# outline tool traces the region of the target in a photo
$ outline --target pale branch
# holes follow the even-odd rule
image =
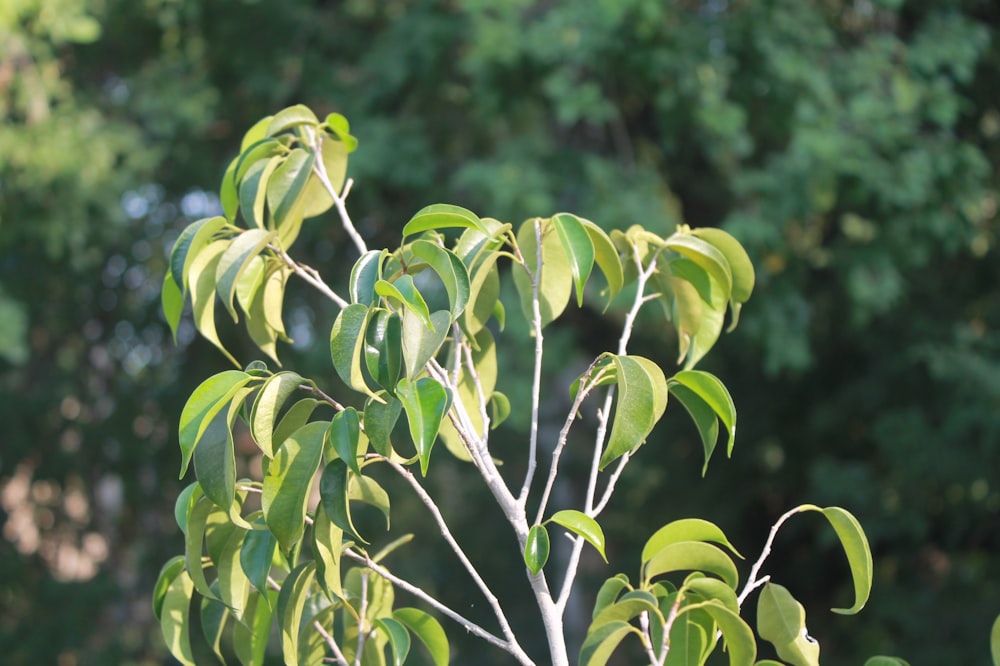
[[[601,498],[593,509],[593,518],[602,512],[607,505],[611,498],[618,480],[631,457],[631,452],[626,452],[619,460],[614,470],[608,478],[607,484],[604,492]]]
[[[317,386],[308,383],[299,386],[299,388],[315,395],[323,401],[332,406],[336,411],[341,412],[345,410],[345,407],[333,398],[327,394]]]
[[[532,388],[532,401],[529,444],[529,453],[525,478],[517,501],[520,508],[525,506],[537,465],[538,432],[539,422],[541,378],[543,351],[543,341],[540,296],[540,285],[543,266],[542,250],[543,244],[540,219],[536,217],[533,223],[536,245],[536,256],[535,271],[529,271],[532,289],[532,331],[535,341]]]
[[[335,292],[321,277],[319,273],[314,268],[300,263],[295,260],[284,250],[274,245],[269,245],[269,247],[283,263],[293,270],[293,272],[320,292],[336,304],[339,308],[346,308],[349,303]]]
[[[642,611],[639,616],[639,621],[642,638],[643,647],[646,654],[650,661],[651,666],[662,664],[662,662],[654,651],[652,638],[650,630],[649,611]]]
[[[781,526],[790,518],[801,511],[801,507],[795,507],[782,515],[771,528],[767,539],[759,557],[752,567],[745,585],[738,598],[738,603],[741,607],[743,603],[753,590],[768,582],[770,576],[765,576],[759,579],[757,578],[762,567],[772,551],[773,543]]]
[[[480,415],[483,422],[483,426],[481,436],[481,441],[485,443],[488,439],[491,420],[488,411],[486,396],[472,357],[472,352],[471,348],[468,344],[462,343],[461,347],[463,352],[465,368],[473,382],[476,391],[479,405]]]
[[[561,454],[567,443],[569,432],[578,415],[581,404],[591,390],[589,382],[596,364],[592,363],[580,379],[577,394],[571,407],[558,437],[556,445],[553,451],[549,472],[539,505],[535,524],[539,524],[543,520],[545,511],[558,471],[558,466]]]
[[[313,626],[324,640],[335,656],[335,662],[341,666],[349,666],[346,658],[333,636],[328,632],[325,629],[319,621],[314,621]]]
[[[333,201],[336,207],[344,229],[353,242],[359,253],[363,255],[367,250],[367,246],[352,221],[346,207],[345,202],[353,183],[352,179],[347,179],[342,193],[338,194],[329,179],[322,156],[322,143],[324,136],[323,132],[315,133],[307,128],[310,138],[310,143],[316,157],[313,164],[313,171]]]
[[[525,666],[534,666],[534,662],[516,644],[512,645],[508,642],[476,624],[452,609],[419,587],[397,576],[365,555],[349,548],[344,550],[345,555],[367,567],[386,580],[421,600],[462,626],[469,633],[473,634],[512,655],[521,664]]]
[[[365,625],[365,617],[367,613],[368,599],[368,573],[363,571],[360,573],[360,582],[361,586],[360,595],[360,606],[359,610],[357,646],[354,666],[361,666],[361,661],[368,631]]]
[[[399,475],[408,483],[432,515],[442,536],[456,555],[491,607],[497,619],[503,633],[510,645],[519,647],[513,631],[498,599],[454,537],[436,503],[410,471],[398,463],[387,458],[381,458]]]

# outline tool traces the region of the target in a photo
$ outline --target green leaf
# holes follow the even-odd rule
[[[425,377],[414,381],[405,378],[399,382],[396,392],[406,414],[410,433],[420,460],[421,472],[425,477],[432,448],[444,418],[450,408],[452,399],[451,392],[434,379]]]
[[[578,306],[582,306],[584,288],[592,270],[595,259],[595,248],[589,233],[578,217],[569,213],[559,213],[552,217],[552,225],[555,229],[568,259],[572,273],[576,291]]]
[[[717,415],[710,405],[691,389],[679,383],[668,380],[668,388],[671,395],[678,399],[688,412],[696,426],[703,444],[704,454],[704,460],[702,472],[703,478],[707,472],[709,462],[717,443],[719,431],[719,420]]]
[[[666,240],[665,247],[689,259],[706,271],[721,287],[727,301],[731,298],[733,283],[733,278],[730,266],[724,254],[712,244],[693,235],[676,233]]]
[[[734,589],[738,586],[739,576],[737,570],[731,558],[718,548],[707,543],[694,541],[675,542],[659,549],[643,566],[643,576],[647,583],[657,576],[676,571],[698,571],[716,575]]]
[[[865,662],[863,666],[910,666],[909,662],[903,659],[896,657],[879,655],[868,658]],[[998,663],[995,660],[994,664]]]
[[[714,649],[717,640],[716,635],[718,628],[712,616],[700,609],[695,609],[678,614],[670,630],[670,650],[663,666],[687,666],[691,664],[703,664]],[[651,629],[651,638],[654,645],[659,645],[663,638],[660,623],[654,623]],[[723,583],[718,583],[728,589]]]
[[[511,412],[511,408],[509,400],[506,395],[498,391],[494,391],[490,398],[491,420],[491,429],[495,429],[507,419]]]
[[[550,544],[548,532],[543,524],[535,525],[530,528],[526,539],[524,553],[524,560],[527,567],[533,575],[537,575],[547,562],[550,550]]]
[[[286,341],[290,341],[285,334],[282,318],[282,313],[285,285],[291,271],[278,263],[267,269],[260,288],[254,298],[247,316],[247,328],[252,340],[279,365],[275,343],[279,337]]]
[[[482,329],[493,314],[495,305],[499,302],[500,286],[499,272],[496,265],[498,254],[494,252],[484,261],[477,265],[470,278],[470,292],[469,301],[460,320],[468,336],[472,337]]]
[[[425,207],[418,212],[406,223],[401,234],[405,237],[425,231],[449,228],[474,228],[488,234],[489,230],[474,213],[461,207],[447,204],[436,204]]]
[[[287,221],[301,220],[301,197],[311,175],[316,155],[301,148],[293,149],[274,172],[267,184],[267,204],[270,209],[272,228],[278,229]]]
[[[421,610],[414,608],[401,608],[393,611],[392,617],[404,625],[415,636],[421,641],[428,651],[435,666],[448,666],[450,659],[450,652],[447,638],[440,624],[432,616]]]
[[[224,173],[220,187],[220,203],[222,207],[225,218],[230,222],[234,222],[239,206],[237,187],[235,176],[236,170],[240,157],[238,156],[231,160]]]
[[[233,504],[235,496],[236,468],[234,444],[231,427],[243,399],[253,389],[242,387],[235,392],[227,409],[220,410],[210,421],[193,453],[193,462],[197,479],[205,495],[220,508],[228,511]]]
[[[349,281],[349,295],[352,303],[370,306],[376,301],[375,285],[381,278],[383,264],[389,253],[385,250],[370,250],[359,257],[352,269]]]
[[[264,477],[261,503],[267,526],[276,537],[283,551],[288,552],[303,536],[306,510],[313,479],[318,469],[322,455],[328,422],[311,422],[303,426],[287,438],[276,451]]]
[[[265,138],[267,129],[274,116],[268,115],[255,123],[244,135],[241,141],[240,149],[240,153],[244,152],[255,143]]]
[[[224,629],[230,612],[225,605],[216,599],[207,599],[201,599],[199,618],[203,636],[216,658],[223,662],[224,658],[222,654],[221,643]]]
[[[374,478],[358,475],[352,475],[349,486],[348,499],[360,501],[378,509],[383,515],[386,521],[386,529],[390,529],[390,499],[388,494]]]
[[[205,247],[192,262],[189,273],[190,279],[194,286],[191,295],[193,313],[195,326],[203,337],[219,349],[234,365],[239,366],[238,362],[223,346],[218,336],[214,319],[216,287],[215,274],[221,256],[228,245],[227,241],[220,240],[212,243]]]
[[[654,615],[659,614],[655,596],[644,590],[635,590],[627,593],[615,602],[603,608],[601,612],[595,615],[588,631],[595,631],[602,626],[623,621],[629,621],[645,611]]]
[[[179,429],[179,440],[182,456],[180,478],[183,477],[196,446],[216,414],[228,407],[234,395],[252,379],[247,373],[236,370],[227,370],[212,376],[201,383],[190,396],[181,413]]]
[[[715,601],[708,601],[689,605],[682,608],[681,612],[693,612],[697,610],[703,610],[713,617],[723,636],[729,656],[729,666],[752,666],[756,657],[756,644],[752,630],[737,613]]]
[[[343,531],[332,522],[321,504],[316,508],[313,527],[313,543],[318,577],[324,591],[331,600],[344,597],[341,578],[341,556],[343,545]]]
[[[365,382],[362,366],[366,331],[372,311],[369,307],[361,304],[352,304],[341,310],[333,326],[331,333],[331,354],[334,366],[342,380],[351,388],[371,396],[375,395]]]
[[[407,311],[418,315],[425,325],[432,329],[434,328],[427,305],[422,295],[414,284],[413,278],[407,274],[399,276],[393,283],[385,280],[378,280],[375,284],[375,292],[382,297],[395,299],[406,307]]]
[[[268,264],[262,256],[258,255],[250,259],[247,266],[237,279],[235,287],[236,301],[249,317],[252,305],[264,282]]]
[[[692,541],[703,542],[713,542],[725,546],[738,557],[742,557],[725,535],[722,530],[712,523],[701,519],[693,518],[674,521],[662,527],[647,540],[641,555],[641,559],[644,564],[650,560],[664,548],[675,543]]]
[[[155,617],[160,620],[164,601],[169,587],[177,576],[185,569],[185,557],[182,555],[177,555],[166,562],[161,569],[155,585],[152,597],[152,604]]]
[[[302,616],[306,602],[311,592],[311,585],[315,576],[315,562],[309,561],[294,568],[283,582],[277,601],[277,616],[279,625],[281,629],[282,647],[282,652],[286,666],[299,666],[298,650]]]
[[[596,596],[594,608],[592,614],[592,619],[594,619],[607,607],[616,601],[623,591],[631,589],[628,578],[625,574],[619,574],[608,579],[603,583]]]
[[[583,513],[575,510],[563,510],[554,514],[547,522],[553,522],[573,532],[584,539],[594,547],[607,563],[607,558],[605,552],[605,540],[603,531],[597,521]]]
[[[232,525],[229,535],[216,562],[216,566],[218,573],[219,598],[231,612],[236,620],[242,620],[249,593],[249,579],[241,567],[240,556],[245,539],[250,530],[245,529],[239,526]]]
[[[245,622],[236,623],[233,628],[233,645],[235,654],[243,666],[263,666],[269,637],[272,617],[272,609],[277,597],[277,592],[263,594],[254,592],[250,595],[244,617]]]
[[[346,180],[348,160],[348,151],[344,143],[334,140],[328,140],[330,136],[324,133],[321,137],[322,141],[320,147],[323,168],[328,182],[335,193],[340,194]],[[301,197],[302,213],[302,218],[312,218],[325,212],[333,206],[334,200],[329,191],[316,172],[318,161],[314,165],[313,172]]]
[[[275,237],[275,233],[260,229],[250,229],[237,236],[222,254],[216,268],[216,291],[235,322],[238,318],[233,302],[239,277],[248,267],[251,259],[259,255],[271,240]]]
[[[603,273],[608,284],[608,303],[620,292],[624,284],[624,275],[620,258],[617,250],[605,231],[593,222],[583,218],[577,218],[586,230],[594,247],[595,261]]]
[[[266,132],[266,136],[271,137],[281,133],[303,125],[314,126],[318,125],[319,121],[313,112],[307,107],[301,104],[297,104],[286,108],[275,114],[267,125]]]
[[[641,632],[631,624],[621,621],[604,624],[594,631],[588,633],[581,649],[579,660],[580,666],[604,666],[623,639],[632,632],[641,638]]]
[[[260,140],[250,146],[237,157],[232,177],[235,186],[241,185],[251,168],[257,163],[288,152],[284,143],[272,137],[268,137]]]
[[[410,649],[410,636],[406,626],[394,618],[388,617],[374,619],[374,625],[383,632],[388,638],[392,650],[394,666],[403,666]]]
[[[275,536],[267,529],[259,529],[255,528],[247,533],[240,549],[240,564],[251,585],[262,594],[266,595],[268,591],[267,579],[270,572],[277,542]]]
[[[739,613],[739,602],[735,590],[722,581],[715,578],[705,576],[699,572],[689,575],[683,586],[689,592],[695,593],[707,600],[715,600],[736,613]]]
[[[661,369],[650,360],[637,356],[626,356],[608,355],[613,361],[615,369],[615,378],[618,385],[618,396],[612,428],[608,444],[600,460],[600,469],[604,469],[610,463],[641,445],[662,416],[666,407],[668,392],[665,378]]]
[[[175,502],[174,511],[174,519],[183,533],[187,530],[187,519],[191,506],[204,495],[199,484],[195,481],[184,488],[179,494]]]
[[[998,615],[992,626],[990,644],[991,642],[991,653],[994,666],[1000,666],[1000,615]]]
[[[691,234],[708,242],[722,253],[730,267],[732,276],[732,286],[731,303],[733,318],[730,330],[737,325],[741,305],[749,299],[755,285],[755,273],[753,265],[746,251],[737,239],[724,230],[716,228],[699,228],[692,230]]]
[[[430,315],[431,327],[426,326],[420,317],[409,310],[403,312],[402,323],[402,351],[407,377],[412,380],[422,372],[424,366],[438,351],[448,335],[451,321],[450,313],[443,310],[434,312]]]
[[[448,294],[452,319],[457,319],[465,309],[470,297],[470,279],[468,271],[465,266],[455,254],[429,241],[417,240],[411,246],[413,254],[426,262],[441,279]]]
[[[203,555],[205,537],[209,514],[220,511],[208,498],[203,497],[190,506],[187,519],[187,529],[184,533],[185,539],[185,554],[186,570],[196,590],[203,596],[211,598],[216,596],[210,587],[205,576],[202,559]]]
[[[533,281],[538,280],[539,307],[542,328],[558,317],[568,304],[573,288],[572,274],[568,257],[557,233],[553,232],[551,221],[536,219],[525,221],[520,228],[517,237],[517,242],[525,263],[525,267],[515,267],[513,271],[514,283],[519,295],[522,309],[528,322],[533,322]],[[540,225],[541,241],[541,267],[538,266],[538,246],[535,225]]]
[[[182,291],[173,278],[172,274],[168,271],[164,279],[161,291],[161,301],[163,313],[171,332],[171,337],[176,345],[177,340],[177,331],[183,311],[184,303],[184,297]]]
[[[324,403],[312,398],[303,398],[294,403],[286,412],[275,428],[272,437],[272,445],[275,450],[293,433],[306,424],[317,407]]]
[[[781,659],[793,666],[819,666],[819,644],[808,635],[805,624],[805,611],[801,604],[795,600],[785,587],[772,583],[767,583],[762,589],[758,600],[757,617],[757,628],[761,638],[772,643]]]
[[[727,435],[727,455],[731,455],[735,443],[737,414],[734,403],[730,394],[724,384],[715,376],[707,372],[694,370],[684,370],[677,373],[669,380],[668,386],[676,395],[675,386],[680,385],[686,387],[705,403],[722,422],[725,427]],[[701,429],[698,418],[694,418],[697,426]],[[703,442],[707,434],[702,434]]]
[[[259,229],[265,228],[265,211],[267,187],[271,177],[284,158],[276,155],[268,160],[254,163],[238,185],[238,203],[247,225]]]
[[[327,435],[328,440],[333,450],[340,459],[347,463],[353,472],[360,475],[361,471],[358,462],[358,446],[360,439],[360,421],[358,413],[353,407],[348,407],[343,411],[338,413],[331,421]]]
[[[181,571],[169,584],[162,600],[159,619],[163,638],[167,648],[173,657],[186,666],[196,666],[190,640],[190,604],[192,595],[194,591],[192,582],[186,571]]]
[[[168,271],[183,294],[187,294],[189,283],[189,271],[194,260],[210,243],[216,239],[216,235],[227,225],[226,219],[219,216],[196,221],[185,228],[178,237],[171,251],[169,267]]]
[[[799,506],[799,511],[817,511],[823,514],[834,529],[846,554],[851,571],[855,590],[855,603],[849,608],[837,608],[831,609],[835,614],[854,614],[860,611],[866,603],[870,594],[873,578],[873,562],[869,543],[861,525],[851,513],[840,507],[830,507],[822,508],[809,504]]]
[[[379,399],[370,398],[366,403],[363,415],[364,430],[373,448],[381,455],[388,457],[392,455],[391,434],[397,422],[403,406],[400,401],[384,392],[380,392]]]
[[[273,433],[278,412],[292,393],[305,383],[303,379],[298,373],[286,371],[277,373],[268,378],[259,390],[251,410],[250,423],[251,433],[258,446],[264,454],[269,459],[274,457],[274,450]]]
[[[344,461],[336,459],[326,465],[320,480],[320,497],[323,508],[331,522],[352,538],[364,544],[369,543],[359,535],[352,521],[349,504],[349,486],[350,470]]]
[[[336,136],[342,142],[343,142],[348,153],[355,151],[358,145],[358,140],[350,134],[350,128],[349,123],[346,117],[339,113],[330,113],[326,118],[324,123]]]
[[[365,360],[368,371],[380,386],[389,391],[393,391],[399,378],[402,362],[402,328],[400,315],[384,310],[379,310],[374,316],[366,332]]]

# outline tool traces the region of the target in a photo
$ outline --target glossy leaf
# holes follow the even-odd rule
[[[421,610],[414,608],[400,608],[393,611],[392,617],[404,625],[415,636],[421,641],[428,651],[435,666],[447,666],[450,661],[450,652],[447,638],[440,624],[432,616]]]
[[[227,510],[232,505],[235,495],[236,469],[235,454],[231,426],[239,402],[234,402],[218,412],[210,421],[193,453],[193,464],[198,482],[206,496],[220,508]],[[236,397],[241,393],[237,392]]]
[[[426,231],[449,228],[474,228],[488,234],[488,230],[474,213],[462,207],[446,204],[433,204],[420,210],[407,222],[401,233],[405,237]]]
[[[742,556],[729,541],[721,529],[711,522],[701,519],[694,518],[676,520],[662,527],[648,539],[642,551],[641,559],[644,564],[650,560],[664,548],[675,543],[691,541],[704,542],[712,542],[726,547],[736,555],[742,559]]]
[[[410,647],[410,636],[406,626],[394,618],[388,617],[374,619],[374,625],[386,635],[389,640],[393,657],[392,662],[393,666],[404,666]]]
[[[427,304],[422,295],[415,285],[412,277],[407,274],[399,276],[394,282],[379,279],[375,284],[375,292],[382,297],[395,299],[400,304],[404,305],[408,311],[418,315],[425,325],[432,329],[436,328],[431,321]]]
[[[579,219],[574,215],[567,213],[559,213],[552,217],[552,225],[556,232],[568,259],[574,282],[577,298],[577,305],[582,307],[584,288],[592,270],[595,259],[595,248],[590,234]]]
[[[594,248],[595,261],[603,273],[608,284],[608,302],[618,294],[624,285],[624,275],[620,258],[617,250],[605,231],[590,220],[577,218],[587,231]]]
[[[691,234],[708,242],[722,253],[730,267],[732,276],[732,285],[731,304],[733,315],[732,323],[730,328],[734,328],[738,321],[740,306],[750,298],[755,284],[755,271],[752,263],[746,251],[736,238],[722,229],[705,227],[691,230]]]
[[[253,300],[247,318],[247,329],[254,342],[278,364],[278,360],[275,343],[279,339],[290,341],[286,336],[282,319],[282,314],[285,285],[290,274],[289,270],[278,263],[266,269],[262,283]]]
[[[535,525],[530,528],[526,539],[524,553],[524,560],[528,569],[533,575],[537,575],[545,565],[549,556],[550,548],[550,542],[548,532],[543,524]]]
[[[348,499],[362,502],[379,510],[383,515],[386,521],[386,530],[390,529],[390,497],[384,489],[375,479],[360,475],[352,475],[349,486]]]
[[[277,592],[271,592],[264,594],[253,592],[249,598],[244,618],[245,622],[236,623],[233,628],[233,648],[238,659],[243,666],[263,666],[269,637],[272,617],[272,609],[276,602]]]
[[[692,612],[696,610],[703,610],[713,617],[723,636],[729,656],[729,666],[753,666],[756,656],[756,644],[752,630],[737,613],[715,601],[707,601],[684,607],[681,612]]]
[[[723,253],[712,244],[693,235],[677,233],[666,240],[665,247],[689,259],[705,270],[721,287],[727,301],[728,301],[732,292],[733,277],[730,266]]]
[[[424,366],[438,351],[448,335],[451,321],[450,313],[446,311],[436,311],[429,316],[433,327],[428,328],[419,316],[407,309],[402,316],[402,349],[407,378],[412,380],[422,372]]]
[[[719,430],[719,420],[717,415],[710,405],[691,389],[680,383],[668,380],[668,388],[671,395],[680,401],[691,417],[698,431],[703,444],[704,460],[702,471],[703,477],[707,473],[708,465],[718,440]]]
[[[275,450],[293,433],[306,424],[317,407],[324,403],[312,398],[303,398],[294,403],[284,414],[274,429],[272,437],[272,445]]]
[[[359,304],[352,304],[341,310],[333,326],[331,334],[331,353],[334,366],[343,381],[354,390],[374,396],[374,394],[366,384],[362,368],[365,334],[372,311],[366,306]]]
[[[309,561],[294,568],[283,582],[277,601],[277,619],[281,630],[282,652],[286,666],[299,666],[299,640],[302,618],[305,605],[311,592],[311,585],[315,576],[315,562]]]
[[[192,582],[186,571],[181,571],[169,584],[163,597],[159,619],[164,642],[172,656],[185,666],[195,666],[195,659],[191,648],[190,631],[191,624],[190,617],[190,607],[191,597],[194,591]]]
[[[382,266],[389,253],[385,250],[370,250],[362,255],[355,263],[352,269],[349,281],[349,295],[352,303],[368,306],[372,305],[376,300],[375,285],[381,278]]]
[[[189,274],[192,286],[191,297],[195,326],[205,339],[215,345],[235,366],[240,365],[223,345],[218,335],[215,322],[216,284],[215,277],[216,269],[222,254],[228,245],[227,241],[219,240],[207,245],[191,263]]]
[[[455,254],[429,241],[417,240],[411,246],[413,254],[426,262],[435,273],[440,277],[448,294],[452,319],[458,318],[466,307],[470,297],[470,281],[468,270]]]
[[[321,141],[320,147],[323,171],[332,190],[339,195],[346,179],[348,160],[348,151],[345,145],[324,133],[317,136]],[[317,174],[320,160],[316,159],[314,163],[313,171],[301,196],[301,214],[303,218],[310,218],[320,215],[328,210],[333,206],[334,202],[326,185]]]
[[[679,613],[670,629],[670,649],[663,666],[685,666],[703,664],[717,643],[716,635],[718,628],[712,616],[699,608]],[[651,628],[651,637],[654,645],[661,644],[663,629],[655,622]]]
[[[171,251],[169,272],[175,283],[181,289],[182,294],[186,295],[190,286],[189,275],[190,268],[195,258],[200,255],[203,249],[216,239],[216,235],[227,225],[226,219],[219,216],[199,220],[187,226],[178,237]]]
[[[402,365],[402,325],[400,315],[381,309],[373,317],[366,332],[365,358],[367,370],[379,385],[389,391],[393,391],[399,378]]]
[[[161,300],[162,310],[171,332],[171,337],[176,345],[177,340],[177,331],[184,307],[184,297],[182,291],[173,278],[172,274],[168,271],[164,279],[161,290]]]
[[[360,439],[360,420],[358,412],[352,407],[348,407],[334,417],[330,423],[327,438],[330,446],[339,458],[345,462],[356,475],[361,473],[358,461],[358,446]]]
[[[343,531],[331,522],[321,503],[316,510],[313,526],[313,542],[318,579],[324,591],[331,600],[344,596],[341,577],[341,554],[343,546]]]
[[[662,574],[678,571],[697,571],[713,574],[719,577],[733,589],[737,588],[739,576],[732,559],[717,547],[703,542],[688,541],[673,543],[658,550],[643,566],[644,581],[649,581]]]
[[[600,468],[604,469],[610,463],[641,445],[662,416],[667,403],[667,385],[662,370],[653,362],[638,356],[619,356],[609,355],[615,365],[615,376],[618,387],[618,397],[609,441],[600,459]]]
[[[248,532],[245,537],[240,549],[240,564],[251,585],[262,594],[266,594],[268,590],[267,578],[270,572],[277,543],[275,536],[267,529],[253,529]]]
[[[431,451],[441,426],[442,421],[450,408],[452,399],[451,392],[435,380],[427,377],[423,377],[414,381],[405,378],[399,382],[396,392],[407,418],[410,434],[418,455],[422,474],[426,476]]]
[[[268,183],[275,170],[283,161],[282,157],[275,156],[267,160],[256,162],[249,168],[245,176],[238,185],[238,203],[247,226],[259,229],[264,229],[266,225],[265,212],[267,188]]]
[[[596,618],[602,610],[616,601],[623,591],[631,589],[628,578],[625,574],[619,574],[608,579],[603,583],[596,596],[594,608],[592,614],[592,619]]]
[[[187,529],[184,534],[185,540],[185,554],[186,570],[194,587],[203,597],[215,597],[215,593],[211,589],[204,573],[203,555],[205,536],[208,519],[210,514],[220,510],[207,498],[203,497],[198,501],[192,504],[189,510],[187,520]]]
[[[547,522],[553,522],[573,532],[583,538],[595,548],[603,559],[607,562],[605,551],[605,540],[603,531],[597,521],[583,513],[575,510],[563,510],[554,514]]]
[[[819,644],[808,635],[805,623],[805,611],[801,604],[793,598],[786,588],[773,583],[766,583],[762,589],[758,600],[757,615],[757,630],[761,637],[773,644],[780,658],[793,666],[819,666]]]
[[[631,633],[641,636],[639,630],[627,622],[619,621],[606,623],[593,632],[589,632],[581,648],[579,660],[580,666],[604,666],[608,661],[623,639]]]
[[[268,137],[260,140],[250,146],[238,156],[232,176],[235,185],[240,185],[252,167],[259,162],[287,152],[286,148],[284,143],[272,137]]]
[[[694,370],[684,370],[675,374],[669,381],[668,386],[673,393],[675,385],[682,385],[691,391],[707,405],[723,423],[727,436],[727,455],[731,455],[735,442],[737,417],[734,403],[729,392],[723,383],[715,376],[707,372]],[[696,425],[701,429],[697,418]],[[702,435],[704,441],[706,435]]]
[[[183,533],[187,530],[187,517],[193,504],[203,497],[203,493],[199,484],[195,481],[187,486],[179,493],[174,505],[174,519]]]
[[[645,612],[657,615],[658,609],[655,596],[644,590],[634,590],[623,595],[614,603],[608,605],[593,618],[589,631],[594,631],[607,624],[613,624],[623,621],[628,622]]]
[[[327,127],[345,146],[348,153],[353,152],[357,149],[358,144],[358,140],[350,134],[350,126],[346,117],[339,113],[329,113],[324,122]]]
[[[546,220],[527,220],[521,227],[517,236],[517,242],[525,263],[523,267],[516,266],[513,271],[514,283],[519,295],[523,313],[530,323],[533,319],[534,281],[538,282],[538,296],[542,328],[558,317],[568,305],[573,287],[569,258],[550,222]],[[538,266],[538,239],[536,235],[536,223],[541,235],[541,267]]]
[[[855,593],[855,602],[851,607],[830,609],[836,614],[854,614],[860,611],[866,603],[870,594],[873,578],[873,563],[870,546],[861,525],[851,513],[839,507],[829,507],[823,508],[807,504],[799,507],[800,511],[818,511],[826,517],[837,534],[848,560],[852,575]]]
[[[332,523],[352,538],[364,544],[369,543],[359,535],[353,524],[349,504],[349,480],[350,470],[344,461],[337,459],[327,464],[323,471],[320,481],[320,497],[323,508]]]
[[[238,279],[244,270],[248,267],[250,260],[257,256],[275,236],[274,232],[269,232],[262,229],[250,229],[242,233],[234,239],[222,255],[216,268],[216,291],[235,322],[239,320],[233,303]]]
[[[235,620],[242,620],[249,593],[249,579],[241,567],[240,558],[242,547],[249,530],[234,525],[230,531],[227,539],[216,562],[218,576],[217,580],[220,600],[232,613]]]
[[[379,401],[371,397],[366,403],[363,415],[364,430],[372,446],[378,454],[389,457],[392,453],[391,435],[402,410],[402,404],[398,399],[381,392]]]
[[[324,422],[311,422],[303,426],[287,438],[276,451],[264,477],[261,503],[267,526],[277,539],[282,549],[287,553],[303,536],[306,509],[312,482],[320,464],[328,423]]]
[[[303,125],[312,126],[317,126],[319,122],[314,113],[307,107],[301,104],[297,104],[286,108],[275,114],[267,125],[266,132],[266,136],[274,136],[281,133]]]
[[[169,587],[180,573],[185,570],[185,558],[182,554],[172,558],[165,563],[161,569],[156,582],[152,596],[152,605],[155,617],[159,620],[161,619],[162,609],[166,594]]]
[[[251,434],[264,455],[270,458],[274,458],[273,433],[278,413],[287,400],[304,382],[303,378],[295,372],[278,372],[267,379],[258,392],[251,410],[250,425]]]
[[[301,148],[293,149],[274,172],[267,184],[267,204],[271,212],[271,227],[277,229],[287,221],[294,221],[301,218],[301,203],[300,198],[312,173],[315,155]],[[295,212],[298,207],[299,213]]]

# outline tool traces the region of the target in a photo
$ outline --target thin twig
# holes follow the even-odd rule
[[[543,243],[540,219],[536,217],[533,223],[536,245],[536,257],[535,270],[530,272],[532,291],[532,331],[535,338],[535,344],[532,389],[532,404],[529,445],[529,454],[524,482],[517,500],[520,507],[525,505],[537,465],[537,452],[543,348],[542,319],[540,305],[540,284],[543,267],[542,251]]]
[[[341,308],[346,308],[349,303],[335,292],[322,278],[318,272],[314,268],[300,263],[295,260],[284,250],[274,245],[267,246],[291,269],[304,280],[323,294]]]
[[[466,631],[511,654],[524,666],[533,666],[531,659],[525,654],[516,652],[513,646],[503,639],[486,630],[447,606],[419,587],[393,574],[389,570],[375,562],[371,558],[349,548],[344,550],[344,554],[354,560],[364,565],[394,585],[418,598],[462,626]]]
[[[336,410],[339,412],[345,411],[345,407],[333,398],[320,389],[319,387],[311,384],[304,384],[299,386],[299,388],[315,395],[325,402],[332,406]]]
[[[336,663],[340,664],[340,666],[349,666],[346,658],[336,642],[335,638],[328,632],[325,629],[319,621],[314,621],[313,626],[324,639],[326,643],[336,657]]]
[[[360,603],[358,625],[358,632],[356,652],[354,666],[361,666],[363,650],[367,635],[367,629],[365,625],[365,617],[367,612],[368,600],[368,572],[362,571],[360,576],[361,578]]]
[[[738,598],[738,603],[740,607],[752,591],[766,583],[771,577],[765,576],[759,579],[757,577],[766,560],[769,556],[772,550],[773,543],[779,530],[784,523],[794,515],[800,512],[802,507],[795,507],[782,515],[771,528],[767,539],[759,557],[752,567],[745,585]]]
[[[442,536],[451,548],[490,605],[510,646],[522,652],[499,601],[453,535],[448,526],[436,503],[410,471],[398,463],[387,458],[381,458],[410,485],[432,515]]]
[[[322,142],[325,135],[321,132],[313,134],[311,130],[307,130],[310,135],[312,147],[316,157],[313,163],[313,170],[333,201],[345,230],[354,243],[359,253],[363,255],[367,251],[367,247],[352,221],[346,209],[345,201],[353,183],[352,178],[346,181],[342,194],[338,194],[329,179],[322,156]]]

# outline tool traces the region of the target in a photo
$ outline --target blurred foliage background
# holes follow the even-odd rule
[[[770,569],[804,602],[827,664],[856,664],[874,653],[898,654],[917,663],[987,663],[989,624],[1000,608],[1000,283],[997,245],[1000,148],[1000,6],[992,0],[184,0],[7,0],[0,5],[0,650],[5,664],[170,664],[148,605],[158,566],[183,547],[171,511],[179,489],[175,423],[188,393],[226,361],[186,325],[174,347],[157,305],[166,252],[182,226],[215,210],[220,175],[251,122],[294,102],[346,114],[362,144],[352,164],[351,210],[371,244],[394,243],[403,222],[422,205],[446,200],[510,222],[569,209],[611,228],[638,222],[665,233],[681,222],[724,227],[745,242],[758,268],[759,285],[737,332],[723,338],[705,367],[726,379],[741,414],[741,432],[733,460],[714,460],[706,478],[700,478],[700,443],[685,416],[670,413],[628,473],[604,523],[616,569],[585,560],[585,581],[634,570],[642,539],[671,519],[695,514],[716,521],[745,554],[756,553],[773,518],[796,503],[840,504],[856,514],[869,533],[877,563],[874,596],[861,616],[843,619],[825,611],[847,599],[846,566],[821,524],[802,518],[781,535]],[[475,532],[489,503],[456,463],[433,479],[457,531],[472,530],[475,553],[493,580],[522,579],[522,566],[496,558],[494,535]],[[324,336],[335,315],[300,284],[290,295],[286,317],[295,342],[285,362],[320,379],[332,375]],[[613,330],[585,308],[546,338],[560,340],[551,368],[573,367],[608,346]],[[299,254],[335,281],[355,260],[338,224],[321,218],[310,224]],[[414,542],[400,566],[456,603],[469,605],[428,535]],[[634,349],[670,366],[676,343],[648,327]],[[505,663],[453,630],[457,663]],[[396,503],[394,521],[419,521],[419,509]],[[515,459],[516,421],[500,455]],[[584,624],[590,600],[582,594],[575,611]],[[536,625],[526,605],[518,624]],[[517,381],[505,388],[518,403]]]

